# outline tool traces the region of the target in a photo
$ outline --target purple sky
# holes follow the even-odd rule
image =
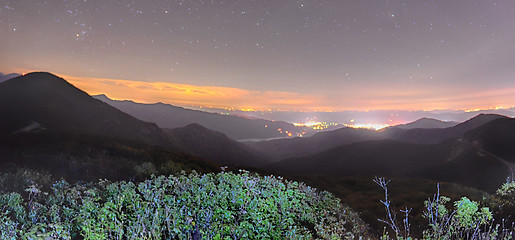
[[[404,110],[467,109],[515,106],[515,0],[441,0],[425,1],[319,0],[303,1],[275,0],[189,1],[53,0],[41,1],[2,0],[0,4],[0,72],[49,71],[68,78],[75,84],[92,94],[106,93],[110,97],[150,102],[162,101],[170,104],[242,108],[303,110],[350,110],[399,109]]]

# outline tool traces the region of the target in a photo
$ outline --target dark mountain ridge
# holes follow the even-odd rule
[[[421,129],[423,128],[410,129],[388,128],[380,131],[384,139],[392,139],[405,142],[424,144],[437,144],[449,139],[461,137],[468,131],[481,126],[496,119],[503,118],[508,118],[505,116],[494,114],[480,114],[464,122],[448,128],[441,128]]]
[[[389,139],[403,142],[423,144],[436,144],[450,139],[462,137],[464,133],[491,121],[500,118],[506,118],[505,116],[492,114],[480,114],[480,115],[452,127],[444,128],[412,128],[407,129],[392,127],[377,131],[368,129],[354,128],[350,128],[346,127],[331,131],[321,132],[310,137],[277,139],[255,142],[245,142],[246,145],[257,150],[269,158],[273,161],[278,161],[283,159],[310,156],[330,149],[338,146],[366,141]]]
[[[0,164],[4,166],[14,166],[43,168],[57,171],[61,175],[71,172],[83,177],[88,174],[95,177],[105,177],[136,176],[138,172],[150,173],[155,172],[166,172],[190,169],[216,169],[214,162],[242,165],[247,164],[253,166],[261,164],[262,159],[245,146],[221,134],[197,125],[166,131],[154,124],[139,120],[99,100],[93,98],[86,93],[53,74],[41,72],[36,72],[8,80],[0,84],[0,111],[3,115],[0,119]]]
[[[186,152],[203,158],[208,159],[220,164],[225,165],[245,166],[258,167],[270,162],[258,154],[255,150],[248,147],[243,144],[232,139],[221,133],[210,130],[198,124],[191,124],[185,127],[165,130],[168,133],[175,139],[177,144]]]
[[[266,168],[271,171],[276,171],[281,174],[292,175],[325,176],[377,176],[423,178],[441,181],[455,182],[489,191],[497,189],[506,179],[510,172],[503,163],[492,157],[481,153],[473,146],[464,141],[450,139],[438,144],[418,144],[402,142],[391,140],[383,140],[360,142],[339,146],[317,154],[300,158],[291,158],[270,165]]]
[[[499,157],[500,157],[509,162],[515,163],[515,118],[499,118],[472,130],[463,135],[466,139],[475,145],[484,149],[489,152],[494,154]]]
[[[0,111],[2,115],[0,122],[0,135],[8,135],[25,133],[35,129],[53,134],[82,134],[103,136],[113,138],[126,139],[164,146],[168,145],[167,137],[161,129],[155,124],[144,122],[118,110],[103,102],[92,98],[86,93],[70,84],[63,79],[49,73],[35,72],[8,80],[0,84]]]
[[[191,124],[181,128],[163,130],[154,124],[139,120],[101,101],[92,98],[63,79],[48,73],[32,73],[0,83],[0,112],[4,115],[0,119],[0,153],[3,166],[18,164],[60,169],[61,175],[70,172],[78,176],[85,176],[93,171],[103,175],[125,177],[145,173],[178,171],[182,169],[216,169],[218,165],[202,159],[208,159],[220,164],[259,167],[266,163],[267,156],[276,161],[287,159],[267,166],[266,170],[295,175],[370,175],[379,174],[400,177],[421,177],[445,181],[452,181],[485,189],[504,181],[508,172],[507,165],[493,155],[511,159],[515,132],[513,119],[498,115],[481,114],[465,122],[449,128],[434,129],[409,129],[391,128],[380,131],[364,129],[345,128],[316,134],[310,137],[266,141],[242,144],[221,133],[210,130],[198,124]],[[230,127],[232,122],[224,122]],[[166,112],[171,106],[165,106]]]
[[[138,103],[128,100],[120,101],[112,100],[104,95],[98,95],[93,97],[98,99],[116,108],[141,120],[155,123],[162,128],[167,128],[172,129],[186,126],[193,123],[199,124],[209,129],[223,133],[229,137],[236,140],[249,139],[266,139],[278,137],[287,137],[286,131],[293,133],[298,132],[302,132],[301,128],[297,127],[292,124],[280,121],[272,121],[261,119],[251,119],[243,117],[204,112],[203,111],[193,110],[162,103],[148,104]]]
[[[318,133],[310,137],[302,137],[279,139],[256,142],[245,142],[246,145],[260,152],[272,161],[276,161],[288,158],[312,155],[332,148],[338,146],[363,141],[382,139],[382,138],[376,131],[367,129],[360,129],[344,127],[336,130]]]
[[[456,122],[447,122],[432,118],[423,117],[415,121],[410,123],[393,126],[391,128],[409,129],[424,128],[422,129],[439,128],[445,128],[452,127],[460,123]]]

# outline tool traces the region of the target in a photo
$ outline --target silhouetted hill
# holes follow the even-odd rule
[[[199,124],[207,128],[224,134],[231,138],[238,140],[245,139],[266,139],[287,136],[286,131],[294,133],[303,131],[300,127],[296,127],[292,124],[280,121],[272,121],[260,119],[251,119],[243,117],[204,112],[203,111],[193,110],[162,103],[148,104],[136,103],[132,101],[118,101],[112,100],[104,95],[98,95],[94,97],[135,117],[144,121],[155,123],[162,128],[167,128],[172,129],[186,126],[193,123]],[[281,128],[282,132],[277,130]]]
[[[141,121],[101,101],[92,98],[63,79],[49,73],[37,72],[14,78],[0,84],[0,111],[3,115],[0,119],[0,168],[27,168],[47,171],[58,177],[63,177],[73,180],[95,180],[99,178],[122,179],[147,177],[151,174],[168,174],[184,170],[215,171],[219,170],[219,165],[181,152],[182,148],[175,139],[154,124]],[[198,145],[209,145],[204,142]]]
[[[477,149],[464,141],[449,140],[439,144],[428,145],[408,143],[389,140],[380,140],[355,143],[340,146],[321,153],[306,157],[288,159],[269,165],[266,169],[289,175],[348,176],[371,176],[408,177],[425,178],[434,180],[455,182],[470,186],[492,191],[502,184],[510,173],[503,163],[492,157],[479,153]]]
[[[506,118],[506,116],[499,115],[493,114],[480,114],[468,120],[453,127],[446,128],[428,129],[424,129],[418,128],[414,129],[410,129],[388,128],[380,131],[385,139],[392,139],[401,141],[405,142],[425,144],[433,144],[440,143],[444,141],[449,139],[462,137],[466,132],[483,125],[487,123],[496,119],[502,118]]]
[[[515,152],[513,145],[515,133],[515,128],[511,119],[501,115],[481,114],[469,120],[453,127],[438,129],[409,129],[391,128],[380,131],[344,128],[339,130],[321,133],[308,138],[298,139],[286,139],[248,144],[264,152],[268,149],[270,153],[290,158],[268,165],[267,170],[277,171],[281,174],[293,175],[328,176],[370,176],[377,175],[395,177],[413,177],[455,182],[492,191],[499,186],[511,173],[509,166],[500,159],[482,149],[506,156]],[[470,141],[464,140],[465,135]]]
[[[393,126],[391,128],[409,129],[424,128],[422,129],[441,128],[446,128],[455,126],[456,125],[460,123],[456,122],[447,122],[432,118],[427,118],[425,117],[410,123]]]
[[[198,124],[191,124],[187,126],[180,128],[166,130],[176,141],[177,144],[188,153],[194,155],[210,160],[223,165],[250,166],[255,167],[263,165],[268,162],[256,152],[248,147],[232,139],[221,133],[210,130]]]
[[[465,136],[466,139],[471,142],[475,145],[482,148],[491,153],[495,154],[495,155],[505,159],[507,161],[515,163],[515,118],[501,118],[492,121],[484,125],[474,129],[466,133]]]
[[[335,130],[318,133],[310,137],[302,137],[279,139],[256,142],[245,142],[245,144],[257,150],[268,157],[273,161],[276,161],[288,158],[306,156],[316,154],[337,146],[363,141],[374,140],[383,138],[375,131],[367,129],[359,129],[346,127]]]
[[[405,129],[393,127],[378,131],[366,129],[344,128],[331,131],[323,132],[318,133],[310,137],[281,139],[270,140],[255,142],[245,142],[246,145],[257,150],[269,158],[273,161],[277,161],[289,158],[304,157],[314,155],[338,146],[354,143],[375,140],[389,139],[403,142],[423,144],[435,144],[443,142],[447,140],[461,137],[468,131],[499,118],[506,118],[505,116],[490,114],[481,114],[465,122],[449,128],[431,128],[427,129],[423,128]]]
[[[43,132],[51,134],[82,134],[103,136],[118,139],[126,139],[164,146],[168,144],[167,137],[157,125],[139,120],[101,101],[92,98],[86,93],[78,89],[61,78],[49,73],[35,72],[8,80],[0,84],[0,111],[3,115],[0,119],[0,135],[8,136],[15,134],[24,134],[34,132]]]

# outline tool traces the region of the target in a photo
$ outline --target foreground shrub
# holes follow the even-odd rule
[[[492,198],[490,202],[490,206],[495,210],[495,214],[501,218],[506,219],[510,222],[515,222],[515,182],[507,182],[500,187],[496,192],[496,193],[492,195]]]
[[[19,193],[3,193],[0,197],[0,204],[4,206],[0,215],[0,223],[1,239],[29,239],[33,238],[70,239],[74,238],[95,239],[236,239],[255,238],[292,239],[317,238],[332,239],[352,238],[365,234],[365,226],[358,216],[328,192],[319,192],[305,184],[267,176],[263,177],[243,171],[239,174],[224,172],[224,173],[200,175],[196,173],[154,177],[138,184],[131,182],[113,182],[103,181],[93,184],[77,184],[72,186],[64,181],[55,182],[50,193],[40,192],[37,187],[25,189],[29,197],[23,200]]]
[[[437,192],[432,199],[430,198],[424,203],[426,208],[422,215],[427,219],[429,228],[423,232],[423,239],[512,239],[514,234],[515,226],[504,226],[505,219],[501,220],[501,224],[495,224],[492,211],[487,207],[480,207],[480,204],[465,197],[453,203],[454,210],[447,209],[447,206],[451,199],[440,195],[440,189],[438,184]],[[409,213],[411,209],[399,210],[403,213],[402,226],[398,221],[395,210],[391,209],[391,203],[389,199],[387,184],[390,182],[382,178],[375,177],[374,181],[385,191],[385,200],[380,201],[385,206],[386,215],[385,219],[378,219],[389,227],[393,233],[395,239],[413,239],[410,235]],[[496,194],[506,197],[512,196],[514,192],[512,188],[515,186],[513,183],[507,183],[498,190]],[[381,238],[386,240],[391,239],[386,230]]]

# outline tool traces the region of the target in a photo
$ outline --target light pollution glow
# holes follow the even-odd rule
[[[452,97],[444,96],[428,96],[432,90],[400,91],[381,91],[381,89],[374,89],[358,94],[343,94],[337,98],[322,96],[314,94],[303,94],[285,91],[262,91],[228,87],[204,86],[163,82],[151,82],[116,79],[91,78],[60,75],[77,87],[91,95],[104,94],[113,99],[128,100],[145,103],[161,102],[181,106],[195,106],[225,109],[235,109],[243,111],[313,111],[328,112],[349,110],[356,111],[389,110],[439,110],[450,109],[471,111],[468,109],[481,110],[508,108],[503,106],[515,106],[506,103],[515,102],[515,88],[488,90],[480,92],[467,92],[452,95]],[[410,95],[410,101],[401,100],[402,96]],[[420,96],[417,100],[414,96]]]
[[[418,1],[389,0],[385,1],[202,1],[136,0],[86,1],[82,0],[48,1],[3,0],[0,4],[0,72],[7,73],[15,72],[48,71],[63,77],[90,94],[105,94],[110,97],[148,103],[161,102],[176,105],[254,111],[260,110],[309,111],[445,110],[495,109],[500,106],[515,107],[514,60],[515,24],[513,0],[495,1],[446,0]]]
[[[344,126],[354,128],[362,128],[376,130],[380,130],[382,129],[391,126],[388,124],[379,124],[365,123],[363,124],[344,124]]]
[[[336,126],[340,124],[335,123],[317,122],[311,121],[309,121],[305,123],[292,123],[296,126],[313,128],[311,129],[316,130],[323,130],[328,128],[331,126]],[[374,130],[379,130],[390,126],[392,125],[386,124],[365,123],[354,123],[354,121],[350,121],[353,123],[349,124],[342,124],[343,126],[351,128],[362,128]]]

